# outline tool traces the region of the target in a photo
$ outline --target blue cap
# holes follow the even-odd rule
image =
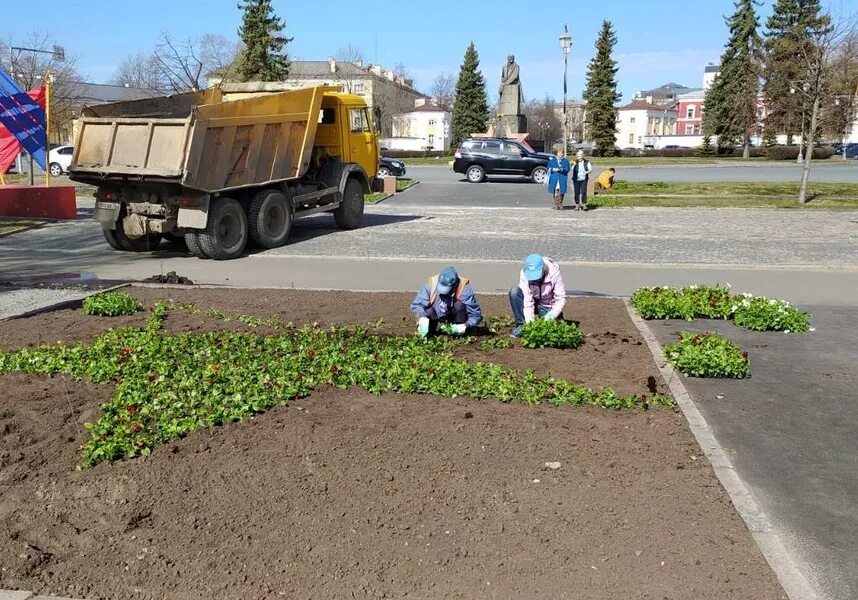
[[[441,271],[438,278],[438,282],[436,288],[437,294],[446,296],[451,293],[452,290],[459,278],[457,272],[452,266],[448,266]]]
[[[542,256],[534,253],[526,257],[524,264],[524,272],[525,278],[529,281],[537,281],[543,278],[544,260]]]

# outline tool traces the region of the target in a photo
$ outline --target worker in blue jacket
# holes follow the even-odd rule
[[[428,282],[418,292],[411,304],[411,311],[418,319],[418,334],[423,337],[436,332],[440,324],[442,331],[451,335],[464,335],[468,328],[473,328],[481,322],[482,318],[481,310],[468,279],[461,278],[451,265],[430,278]]]

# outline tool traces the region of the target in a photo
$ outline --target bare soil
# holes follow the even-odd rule
[[[377,398],[359,389],[322,391],[239,424],[201,431],[155,450],[152,456],[75,471],[86,421],[94,420],[113,390],[64,377],[0,376],[0,587],[87,598],[533,598],[772,599],[786,598],[678,413],[664,410],[618,412],[587,408],[535,408],[497,402],[386,394]],[[567,312],[588,336],[582,349],[567,352],[504,350],[473,354],[515,367],[530,367],[594,386],[608,385],[627,392],[648,393],[647,377],[659,375],[621,303],[611,300],[575,299]],[[373,323],[387,333],[411,333],[414,322],[407,315],[407,295],[133,288],[147,305],[166,297],[234,314],[277,315],[296,322]],[[0,347],[15,348],[54,341],[90,339],[112,325],[145,323],[146,314],[116,319],[87,318],[78,310],[64,310],[0,324]],[[167,318],[168,329],[190,331],[241,325],[176,312]],[[484,297],[487,314],[506,313],[502,297]],[[549,461],[561,462],[557,471],[544,466]]]

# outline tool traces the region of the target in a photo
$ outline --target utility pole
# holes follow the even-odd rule
[[[568,30],[568,26],[564,23],[564,31],[559,39],[564,56],[563,102],[563,144],[564,156],[568,150],[568,128],[567,99],[568,63],[568,59],[571,49],[572,40]]]

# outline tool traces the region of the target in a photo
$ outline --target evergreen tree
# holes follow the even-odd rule
[[[716,148],[712,144],[710,135],[704,135],[702,143],[700,147],[695,150],[695,155],[699,157],[708,157],[715,156],[716,152]]]
[[[617,41],[611,22],[605,20],[595,46],[596,52],[588,67],[586,88],[583,95],[586,106],[586,120],[590,136],[595,143],[594,155],[599,156],[614,156],[616,152],[617,114],[616,104],[620,101],[621,95],[617,90],[617,62],[611,57]]]
[[[237,7],[243,10],[242,23],[238,31],[243,47],[237,71],[238,81],[283,81],[289,76],[290,63],[284,47],[293,39],[281,35],[286,26],[274,13],[270,0],[241,0]]]
[[[704,128],[707,135],[717,135],[719,153],[731,152],[737,141],[743,141],[745,158],[750,156],[750,137],[756,125],[762,39],[758,33],[759,22],[755,9],[755,0],[735,0],[736,12],[727,20],[730,36],[721,59],[721,71],[706,94],[704,106]]]
[[[792,143],[792,132],[802,130],[801,116],[803,99],[800,94],[790,94],[790,89],[796,81],[805,79],[807,67],[803,62],[802,56],[805,45],[811,43],[812,36],[826,29],[830,24],[830,18],[822,12],[820,0],[776,0],[772,14],[767,21],[764,46],[766,54],[763,91],[768,103],[769,110],[765,125],[775,133],[787,133],[787,144]]]
[[[489,111],[483,75],[479,70],[479,56],[472,41],[466,50],[456,86],[456,92],[453,106],[452,125],[452,144],[454,148],[464,139],[475,133],[486,132],[489,115]]]

